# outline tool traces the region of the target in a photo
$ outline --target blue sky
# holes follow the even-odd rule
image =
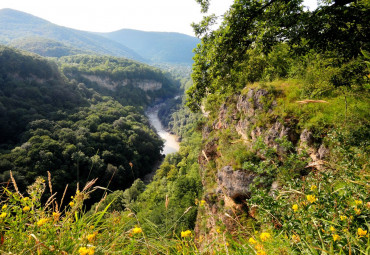
[[[61,1],[53,0],[0,0],[0,9],[5,8],[10,8],[26,12],[60,25],[77,29],[98,32],[110,32],[124,28],[128,28],[149,31],[179,32],[193,36],[193,32],[190,24],[201,20],[202,16],[199,5],[193,0],[89,0],[65,0]],[[233,0],[211,0],[211,5],[210,12],[221,16],[228,8],[232,4]],[[305,0],[305,4],[312,5],[316,3],[316,0]]]

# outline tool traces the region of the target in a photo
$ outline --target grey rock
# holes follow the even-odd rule
[[[305,143],[306,145],[311,146],[313,144],[314,140],[313,134],[308,129],[304,129],[300,136],[300,139],[301,143]]]
[[[226,195],[234,200],[243,200],[247,199],[250,195],[250,186],[256,176],[256,174],[247,171],[239,170],[235,170],[235,172],[231,166],[226,166],[218,171],[218,189],[223,191]]]
[[[323,159],[327,158],[330,152],[328,148],[324,145],[322,143],[319,149],[318,148],[318,153],[319,159],[323,160]]]

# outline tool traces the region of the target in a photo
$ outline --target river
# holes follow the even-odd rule
[[[164,141],[164,147],[162,153],[166,155],[172,153],[178,152],[179,150],[179,143],[177,140],[177,136],[171,134],[164,129],[158,117],[158,111],[159,111],[158,107],[153,107],[146,112],[147,117],[148,116],[150,124],[154,127],[158,134]]]
[[[149,120],[150,124],[154,127],[157,132],[157,133],[164,141],[164,147],[162,151],[162,153],[166,155],[172,153],[178,152],[179,150],[179,143],[176,136],[171,134],[164,129],[158,117],[159,105],[156,106],[148,109],[145,114],[146,114]],[[162,162],[163,161],[159,161],[153,168],[153,171],[144,176],[142,180],[145,184],[149,184],[152,180],[157,170]]]

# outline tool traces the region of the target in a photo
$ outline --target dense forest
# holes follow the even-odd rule
[[[0,157],[1,181],[7,182],[11,171],[21,190],[23,190],[34,181],[37,176],[45,176],[48,170],[51,174],[55,190],[61,196],[67,183],[70,189],[67,194],[74,192],[78,183],[83,186],[90,179],[99,178],[97,184],[112,190],[128,188],[135,179],[152,171],[153,167],[161,157],[162,141],[150,127],[142,109],[133,106],[144,107],[157,100],[163,100],[177,91],[176,83],[159,70],[130,60],[106,57],[80,56],[60,59],[56,62],[5,47],[0,47],[1,75],[1,128],[1,153]],[[100,89],[94,82],[84,84],[80,78],[84,74],[92,74],[115,81],[125,78],[135,80],[156,80],[161,82],[162,86],[159,90],[154,92],[135,87],[135,83],[126,85],[128,89],[119,83],[116,91]],[[74,75],[75,79],[70,79],[64,75]]]
[[[116,57],[82,55],[62,57],[55,62],[2,47],[1,115],[7,125],[0,126],[9,136],[2,138],[0,161],[1,178],[7,185],[1,197],[0,232],[5,239],[0,248],[7,252],[55,254],[186,254],[368,254],[370,250],[369,144],[370,130],[369,102],[370,66],[370,6],[368,1],[334,0],[321,1],[315,10],[304,8],[302,0],[235,0],[216,28],[217,16],[210,14],[192,27],[202,42],[196,47],[191,79],[188,70],[165,64],[171,75],[152,67]],[[160,151],[163,143],[149,126],[142,109],[152,103],[162,103],[159,116],[164,126],[181,138],[180,151],[165,157],[149,184],[144,184],[141,177],[161,159]],[[53,199],[53,190],[62,194],[65,182],[74,187],[63,201]],[[212,1],[197,0],[205,16]],[[50,181],[46,182],[46,170],[51,172]],[[33,91],[23,94],[24,88]]]
[[[83,83],[87,86],[105,95],[108,95],[114,98],[124,105],[140,106],[144,107],[150,104],[172,97],[177,91],[180,85],[178,81],[169,74],[165,74],[159,69],[134,61],[128,59],[102,56],[80,55],[59,58],[58,62],[61,66],[62,72],[69,78]]]

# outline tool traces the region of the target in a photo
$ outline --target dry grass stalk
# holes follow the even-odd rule
[[[98,179],[97,177],[96,179],[94,179],[86,183],[85,187],[83,188],[82,192],[87,192],[87,190],[88,190],[95,184]],[[92,192],[91,190],[90,192]]]
[[[104,200],[105,202],[106,196],[107,198],[107,194],[105,191],[104,195],[95,208],[95,212],[96,214],[98,210],[100,206],[100,205]]]
[[[300,104],[317,103],[328,103],[327,101],[321,100],[311,100],[308,99],[300,101],[295,101]]]
[[[60,204],[60,206],[62,206],[65,195],[68,187],[68,184],[67,184],[62,197]]]
[[[209,164],[209,160],[204,150],[202,150],[202,153],[205,158]]]
[[[165,205],[166,211],[168,208],[169,202],[169,198],[167,194],[166,195],[165,201]]]
[[[55,193],[51,195],[48,199],[45,204],[45,209],[48,208],[49,205],[53,203],[54,200],[55,202],[55,198],[54,198],[57,193]]]
[[[17,193],[23,198],[23,195],[20,193],[15,180],[12,174],[12,171],[10,171],[10,177],[12,181],[14,187]]]
[[[47,171],[48,175],[48,183],[49,185],[50,193],[53,194],[52,189],[51,179],[51,175],[49,171]]]

